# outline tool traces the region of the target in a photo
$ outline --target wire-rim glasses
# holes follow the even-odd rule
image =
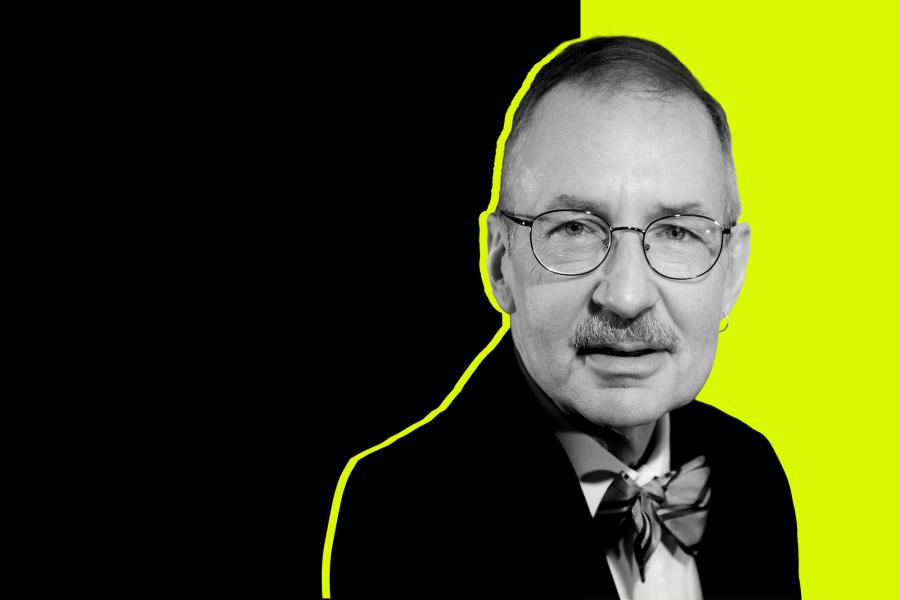
[[[655,219],[643,229],[627,226],[613,227],[601,217],[588,211],[565,209],[546,211],[530,219],[517,216],[502,210],[501,214],[521,226],[529,227],[532,251],[536,259],[545,269],[558,274],[572,276],[584,275],[598,268],[610,253],[613,233],[617,231],[632,231],[641,234],[643,253],[650,268],[663,277],[675,280],[695,279],[709,272],[717,263],[724,245],[724,236],[731,234],[731,228],[721,226],[716,220],[702,215],[686,214],[674,214]]]

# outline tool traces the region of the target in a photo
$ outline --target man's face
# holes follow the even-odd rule
[[[666,280],[649,268],[642,250],[640,233],[615,231],[609,255],[598,269],[582,276],[563,276],[544,269],[536,260],[529,245],[529,230],[495,215],[491,217],[489,267],[496,297],[510,315],[513,337],[527,369],[537,383],[567,414],[580,416],[597,425],[621,428],[651,423],[665,413],[694,399],[710,373],[715,352],[720,318],[729,311],[741,287],[750,231],[742,224],[728,240],[716,265],[710,272],[692,281]],[[713,124],[700,102],[686,96],[663,98],[638,92],[607,95],[562,85],[545,95],[528,125],[510,172],[512,207],[518,216],[531,217],[556,208],[588,208],[612,225],[645,228],[654,218],[682,212],[703,214],[724,224],[726,182],[723,155]],[[648,348],[640,341],[616,342],[613,348],[599,352],[579,350],[571,334],[593,315],[612,317],[616,323],[653,322],[669,333],[667,348]],[[508,243],[503,227],[519,229]],[[654,350],[639,356],[621,356],[623,352]]]

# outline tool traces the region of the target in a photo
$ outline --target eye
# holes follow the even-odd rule
[[[679,240],[683,240],[687,233],[683,228],[675,226],[671,226],[666,228],[665,235],[668,239]]]
[[[568,244],[567,248],[580,247],[592,247],[599,242],[606,243],[609,238],[609,231],[604,222],[588,214],[577,211],[559,210],[561,211],[551,211],[539,217],[533,230],[535,239],[555,244]]]
[[[584,233],[585,229],[585,224],[577,221],[569,221],[563,225],[564,230],[566,234],[574,236]]]
[[[662,239],[666,241],[681,242],[690,241],[698,239],[698,236],[688,228],[675,225],[664,225],[661,229],[661,233]]]

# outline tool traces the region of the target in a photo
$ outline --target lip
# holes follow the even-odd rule
[[[579,351],[580,354],[594,354],[617,355],[621,356],[628,355],[641,355],[653,352],[665,351],[667,348],[633,344],[614,344],[594,347],[590,348],[585,348]]]
[[[609,346],[601,348],[584,349],[578,352],[578,357],[583,360],[585,365],[602,377],[621,377],[646,378],[651,376],[661,369],[669,353],[667,350],[640,346],[627,347],[623,346]]]

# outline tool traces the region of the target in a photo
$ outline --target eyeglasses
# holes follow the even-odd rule
[[[517,224],[531,228],[530,238],[532,250],[537,261],[546,269],[557,274],[573,276],[586,274],[600,266],[610,252],[613,232],[625,230],[642,234],[643,251],[649,267],[661,276],[675,280],[687,280],[702,276],[714,267],[722,251],[724,236],[731,233],[731,228],[722,227],[716,220],[700,215],[671,215],[654,220],[644,229],[629,226],[611,227],[603,218],[586,211],[562,209],[545,212],[529,220],[500,210],[502,214]]]

